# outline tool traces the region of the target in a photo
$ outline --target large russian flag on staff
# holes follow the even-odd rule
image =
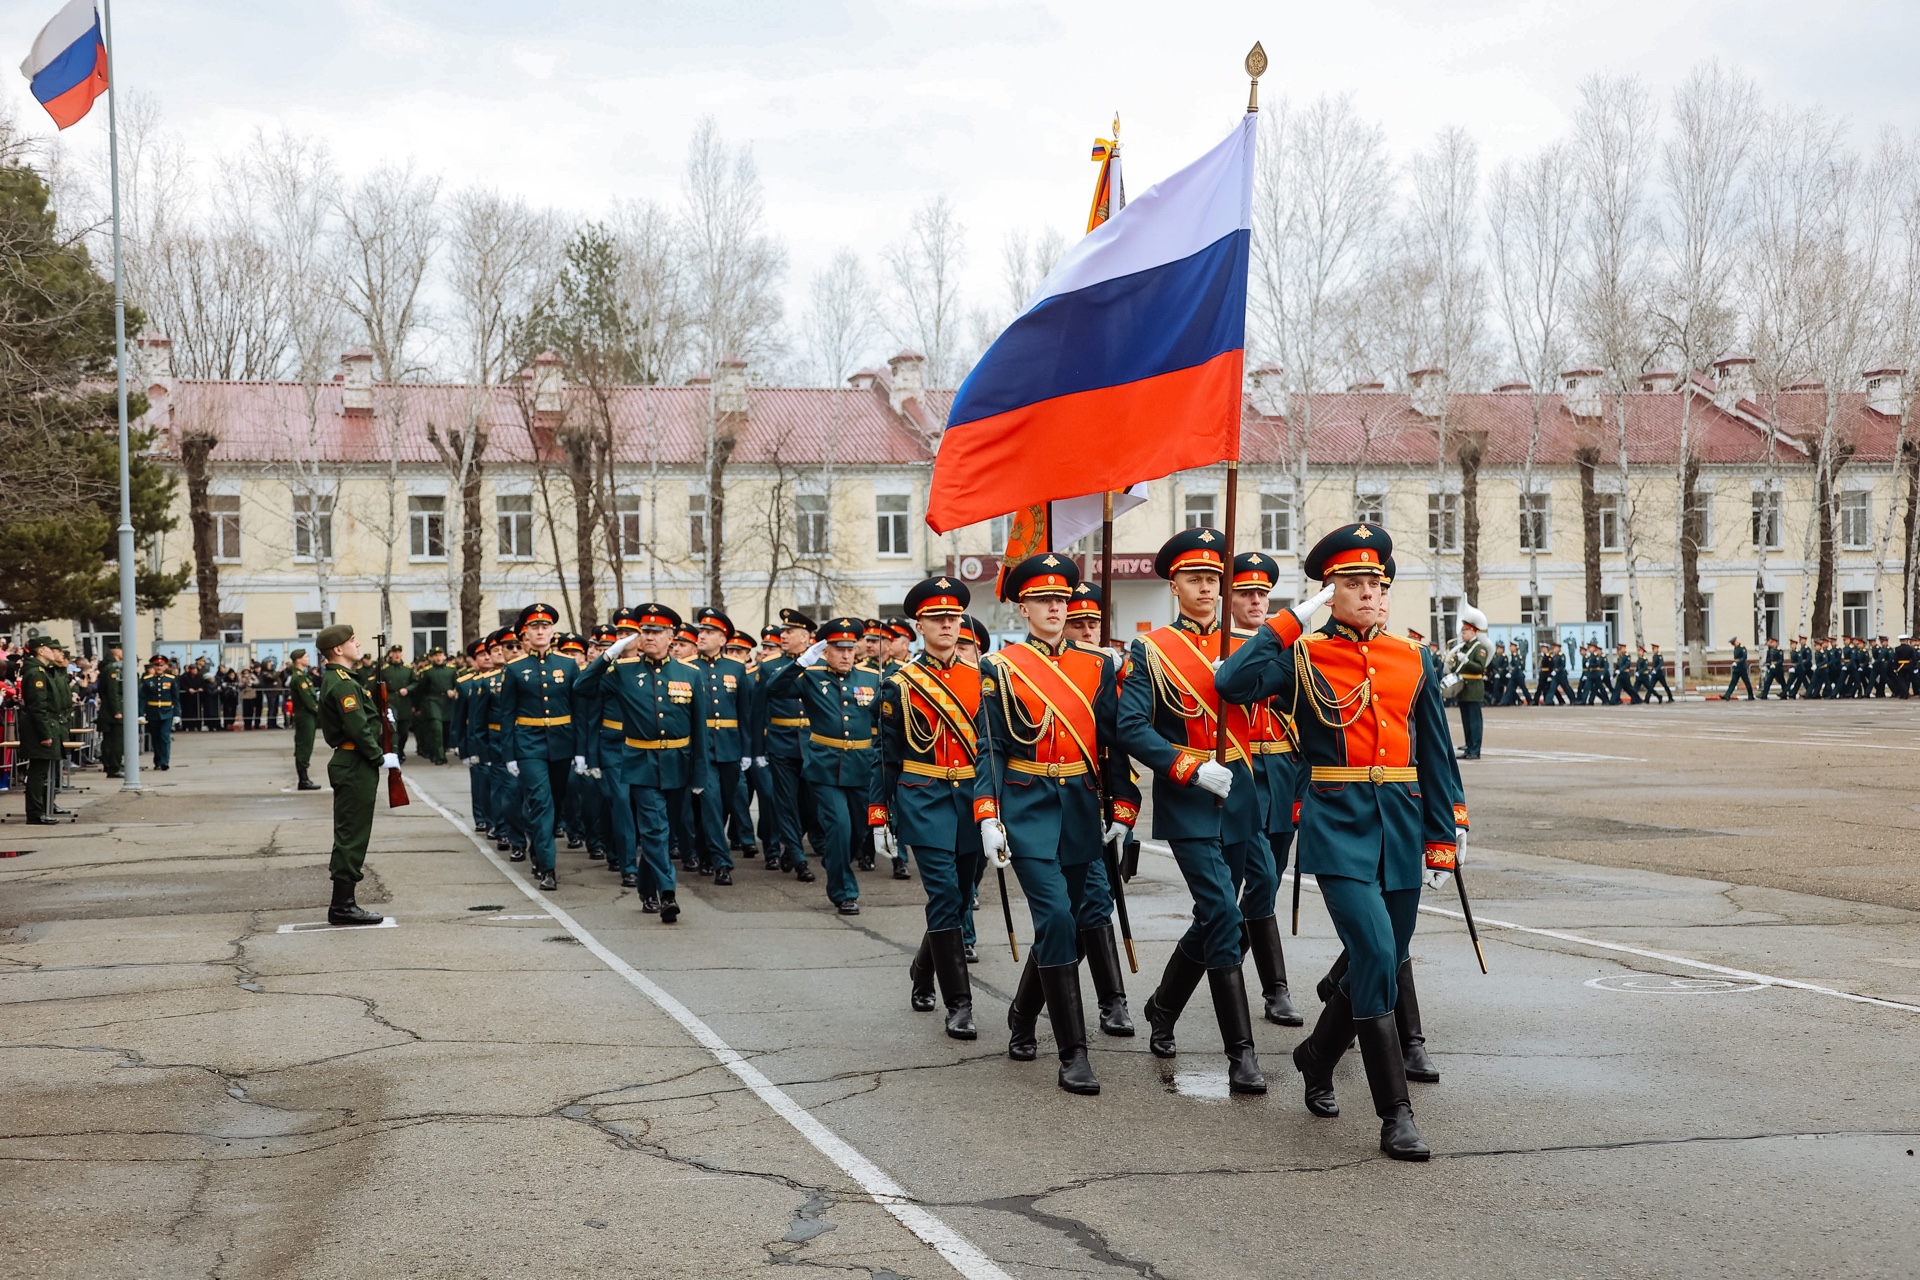
[[[108,59],[94,0],[71,0],[40,32],[20,69],[30,81],[33,95],[42,104],[61,130],[75,124],[87,114],[96,98],[108,88]]]
[[[1249,113],[1230,136],[1194,163],[1156,185],[1073,246],[1039,288],[1022,315],[1000,335],[959,389],[936,457],[927,520],[937,533],[1039,503],[1116,489],[1238,456],[1257,114]]]

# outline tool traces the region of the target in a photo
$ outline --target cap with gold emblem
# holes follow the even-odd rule
[[[971,638],[983,655],[992,649],[991,635],[984,623],[974,615],[968,614],[963,617],[962,627],[964,635]]]
[[[834,646],[842,646],[855,644],[860,640],[865,629],[865,620],[853,617],[836,617],[820,624],[816,632],[816,639]]]
[[[1237,590],[1263,590],[1271,593],[1276,581],[1277,564],[1272,557],[1260,552],[1249,551],[1235,556],[1232,589]]]
[[[798,610],[790,608],[782,608],[779,613],[779,618],[782,628],[803,628],[812,633],[816,627],[815,622],[807,615]]]
[[[770,624],[761,628],[760,637],[762,644],[776,645],[781,641],[784,629],[780,625]]]
[[[566,653],[584,653],[586,649],[585,640],[577,634],[567,633],[558,640],[556,646],[559,651]]]
[[[1079,569],[1071,558],[1049,552],[1028,557],[1006,570],[1000,585],[1000,598],[1010,602],[1030,598],[1050,596],[1070,597],[1080,580]]]
[[[1335,576],[1365,574],[1391,578],[1387,569],[1393,549],[1392,540],[1385,529],[1375,524],[1362,522],[1339,527],[1321,538],[1305,558],[1302,568],[1308,578],[1323,581]]]
[[[1069,622],[1079,620],[1098,620],[1102,615],[1102,595],[1099,587],[1091,583],[1083,582],[1075,587],[1068,605],[1066,616]]]
[[[665,605],[655,602],[647,602],[636,606],[633,611],[637,627],[642,630],[657,629],[675,629],[681,626],[681,620],[676,611]]]
[[[728,617],[723,612],[709,607],[698,610],[695,619],[695,626],[700,629],[714,629],[722,631],[730,636],[734,630],[733,625]]]
[[[1164,579],[1171,579],[1175,573],[1185,570],[1209,570],[1220,573],[1225,567],[1226,538],[1220,530],[1205,526],[1181,530],[1163,545],[1155,560],[1155,574]]]
[[[534,603],[523,608],[518,617],[517,626],[523,629],[529,625],[543,623],[551,625],[558,621],[558,612],[552,605],[543,603]]]
[[[923,580],[907,592],[904,602],[904,611],[912,617],[947,614],[964,614],[971,600],[969,588],[956,578],[941,576]]]

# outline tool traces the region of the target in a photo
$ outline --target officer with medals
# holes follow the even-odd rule
[[[574,662],[551,649],[558,612],[550,605],[539,603],[526,606],[518,617],[518,631],[525,653],[507,664],[501,678],[494,706],[501,728],[506,773],[518,781],[534,874],[539,887],[550,892],[557,888],[555,837],[557,815],[565,802],[573,742],[570,689],[578,670]]]
[[[1483,737],[1483,704],[1486,697],[1486,682],[1491,655],[1484,637],[1488,626],[1486,615],[1475,606],[1465,605],[1459,613],[1461,638],[1447,664],[1448,676],[1457,678],[1457,687],[1450,689],[1458,707],[1462,728],[1463,744],[1458,758],[1480,760]]]
[[[1280,613],[1222,664],[1215,681],[1223,697],[1244,702],[1270,697],[1293,710],[1307,770],[1300,819],[1300,871],[1315,874],[1328,911],[1349,955],[1349,968],[1332,990],[1314,1030],[1294,1051],[1294,1063],[1304,1076],[1308,1111],[1321,1116],[1338,1115],[1331,1077],[1339,1057],[1357,1036],[1381,1129],[1380,1147],[1393,1159],[1424,1160],[1431,1154],[1416,1129],[1408,1097],[1406,1067],[1396,1021],[1397,979],[1416,923],[1423,869],[1437,886],[1453,866],[1466,811],[1440,691],[1424,648],[1384,630],[1388,608],[1385,567],[1393,546],[1384,528],[1362,522],[1341,527],[1320,540],[1303,562],[1304,572],[1328,584],[1317,596]],[[1322,605],[1331,605],[1331,620],[1312,633],[1304,627]]]
[[[352,666],[362,655],[351,625],[337,624],[320,631],[315,642],[325,665],[319,697],[318,721],[321,734],[334,752],[327,769],[333,794],[333,841],[329,866],[334,891],[326,920],[334,926],[379,924],[384,917],[357,905],[355,885],[361,880],[372,828],[380,769],[399,767],[397,754],[381,752],[377,715],[371,713],[365,688],[353,677]]]
[[[1243,974],[1241,886],[1254,905],[1271,904],[1277,893],[1273,859],[1267,855],[1267,815],[1249,763],[1251,726],[1247,707],[1215,693],[1213,666],[1222,656],[1221,597],[1226,539],[1219,530],[1202,526],[1181,531],[1164,544],[1155,561],[1156,574],[1171,583],[1177,621],[1134,640],[1124,677],[1119,726],[1126,753],[1153,771],[1153,834],[1169,843],[1194,901],[1194,922],[1173,950],[1158,987],[1145,1006],[1154,1056],[1175,1057],[1175,1024],[1203,977],[1207,980],[1229,1066],[1229,1091],[1246,1095],[1266,1092],[1255,1050]],[[1215,742],[1224,716],[1226,736],[1225,764],[1216,760]]]
[[[795,609],[782,608],[778,635],[779,655],[762,662],[756,682],[756,725],[760,735],[758,757],[764,757],[774,793],[774,813],[780,853],[776,869],[772,844],[768,844],[768,869],[792,870],[803,883],[815,880],[803,842],[803,828],[817,830],[817,816],[803,776],[803,740],[809,728],[808,713],[797,686],[787,685],[775,692],[777,678],[810,648],[815,624],[811,618]]]
[[[178,710],[177,681],[164,656],[156,655],[150,661],[148,674],[140,683],[140,703],[148,731],[156,770],[170,770],[171,737]],[[316,784],[307,789],[318,789]]]
[[[709,707],[706,741],[716,785],[705,788],[695,809],[695,838],[702,843],[701,870],[712,867],[715,886],[731,886],[733,865],[727,827],[729,818],[739,821],[739,787],[742,774],[752,763],[741,724],[751,722],[751,696],[745,663],[725,650],[734,629],[729,617],[717,610],[705,607],[697,615],[697,653],[691,664],[702,678],[704,703]],[[742,856],[757,856],[749,835]]]
[[[306,649],[296,647],[291,656],[292,672],[287,683],[293,710],[294,756],[298,781],[297,790],[319,790],[319,786],[310,779],[309,772],[319,713],[318,685],[310,672]]]
[[[820,624],[816,641],[797,660],[778,671],[767,686],[772,705],[797,695],[807,714],[808,730],[803,747],[803,776],[813,793],[824,838],[828,896],[842,915],[859,915],[859,886],[852,867],[858,849],[869,837],[867,819],[881,706],[879,673],[856,662],[863,624],[859,618],[839,617]]]
[[[881,708],[880,765],[872,780],[868,818],[879,851],[904,866],[903,846],[912,847],[926,893],[926,931],[911,970],[911,1008],[932,1011],[936,976],[947,1011],[946,1034],[967,1041],[977,1037],[965,957],[964,920],[981,858],[980,837],[972,815],[978,736],[981,672],[956,658],[961,620],[971,595],[958,580],[941,577],[923,581],[906,593],[905,608],[913,615],[924,646],[919,656],[901,664],[884,685]]]
[[[1102,653],[1066,638],[1067,605],[1080,577],[1072,559],[1045,552],[1014,564],[1002,577],[1000,597],[1016,604],[1029,626],[1026,639],[982,658],[979,761],[972,802],[987,859],[999,867],[1012,866],[1028,901],[1035,937],[1009,1012],[1009,1057],[1025,1061],[1037,1057],[1036,1026],[1043,1003],[1055,1033],[1060,1088],[1084,1096],[1100,1092],[1090,1065],[1078,972],[1079,930],[1089,898],[1107,894],[1102,850],[1106,843],[1124,844],[1138,815],[1139,794],[1124,765],[1117,728],[1119,712],[1118,672]],[[1105,759],[1116,763],[1108,782],[1114,812],[1110,822],[1101,811],[1101,777],[1096,771]]]
[[[1293,837],[1295,800],[1298,793],[1298,773],[1292,719],[1268,699],[1249,707],[1251,771],[1264,816],[1264,845],[1257,839],[1251,857],[1267,859],[1269,866],[1258,876],[1249,875],[1240,901],[1246,945],[1254,961],[1262,992],[1264,1018],[1275,1025],[1300,1027],[1304,1021],[1291,1001],[1277,912],[1278,888],[1288,862]],[[1260,552],[1236,554],[1229,604],[1238,644],[1266,621],[1278,568],[1271,557]]]

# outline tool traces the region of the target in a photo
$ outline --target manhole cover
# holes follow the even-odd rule
[[[1745,979],[1727,978],[1696,978],[1636,973],[1612,975],[1588,980],[1584,985],[1596,989],[1639,994],[1682,995],[1735,993],[1762,989],[1769,984]]]

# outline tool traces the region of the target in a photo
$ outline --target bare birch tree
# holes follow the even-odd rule
[[[963,317],[959,278],[966,259],[965,232],[950,198],[944,193],[930,198],[911,213],[907,234],[884,250],[889,287],[885,322],[894,340],[920,351],[925,357],[928,386],[952,386],[956,378]]]

